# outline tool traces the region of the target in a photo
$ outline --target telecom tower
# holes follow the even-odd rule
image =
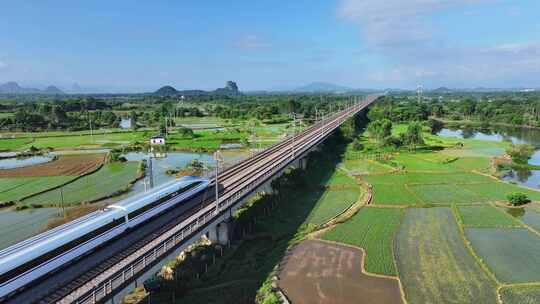
[[[417,94],[418,102],[421,102],[423,99],[423,92],[424,88],[423,85],[419,84],[418,86],[417,84]]]

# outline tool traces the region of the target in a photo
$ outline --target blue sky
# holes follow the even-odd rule
[[[474,87],[478,86],[501,87],[524,86],[540,87],[540,1],[526,0],[402,0],[272,1],[263,0],[205,1],[39,1],[3,1],[0,6],[0,82],[15,81],[27,86],[41,86],[53,84],[69,89],[76,82],[82,87],[111,91],[135,92],[153,90],[167,83],[178,88],[210,89],[221,86],[228,80],[234,80],[244,90],[296,87],[314,81],[323,81],[359,88],[413,88],[420,83],[427,87]]]

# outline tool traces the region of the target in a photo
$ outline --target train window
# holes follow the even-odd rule
[[[61,254],[76,247],[81,244],[114,228],[124,223],[124,218],[119,218],[81,237],[63,245],[47,253],[40,256],[35,259],[17,267],[1,275],[0,276],[0,284],[10,280],[15,277]]]
[[[128,214],[128,219],[131,219],[167,201],[172,198],[185,192],[201,184],[203,182],[195,182],[172,193],[151,203],[140,208]]]

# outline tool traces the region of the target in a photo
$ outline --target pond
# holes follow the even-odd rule
[[[468,139],[472,139],[492,141],[502,141],[511,142],[515,144],[531,144],[537,148],[529,161],[530,164],[536,165],[540,165],[540,130],[527,128],[495,126],[488,129],[484,128],[443,128],[437,135],[445,137],[454,137]],[[517,183],[523,186],[537,189],[540,188],[540,170],[513,170],[501,178],[506,181]]]
[[[24,167],[48,162],[53,160],[53,156],[32,156],[28,157],[0,159],[0,169],[10,169]]]
[[[127,129],[131,128],[132,123],[131,118],[126,118],[122,117],[120,123],[120,128],[125,129]]]

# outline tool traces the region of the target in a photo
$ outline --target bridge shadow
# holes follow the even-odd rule
[[[253,202],[249,207],[241,210],[235,220],[233,236],[235,240],[231,248],[226,250],[224,256],[207,269],[197,269],[201,274],[189,280],[189,287],[181,291],[177,289],[173,292],[164,290],[143,299],[138,303],[254,303],[260,291],[266,292],[272,288],[267,280],[283,258],[289,246],[303,239],[306,234],[314,230],[315,225],[309,223],[308,218],[324,192],[323,186],[328,182],[343,157],[347,143],[340,130],[326,140],[319,151],[308,154],[308,164],[306,170],[298,169],[290,170],[273,183],[273,187],[279,189],[274,194],[263,196]]]

